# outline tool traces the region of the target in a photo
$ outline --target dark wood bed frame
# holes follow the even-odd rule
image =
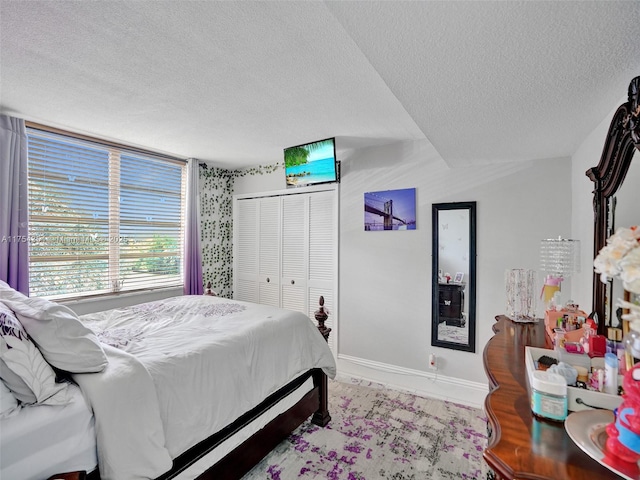
[[[155,480],[170,480],[188,468],[236,433],[297,389],[309,378],[313,378],[313,388],[308,392],[294,405],[285,412],[279,415],[199,476],[197,480],[237,480],[247,473],[292,432],[310,417],[313,424],[323,427],[327,425],[331,419],[328,409],[328,378],[321,369],[313,369],[304,373],[268,397],[257,406],[223,429],[189,449],[174,460],[172,469]],[[63,473],[52,476],[47,480],[100,480],[98,469],[88,474],[84,471]],[[324,326],[325,315],[323,307],[323,300],[321,296],[320,310],[316,313],[320,333],[328,340],[330,328]]]
[[[326,426],[331,419],[328,410],[327,388],[328,384],[327,376],[319,369],[313,369],[300,376],[267,398],[260,404],[217,433],[193,447],[175,459],[173,469],[156,480],[169,480],[197,461],[254,420],[304,383],[309,377],[313,377],[314,387],[303,398],[287,411],[278,416],[198,477],[199,480],[237,480],[250,470],[292,432],[311,416],[311,422],[322,427]]]

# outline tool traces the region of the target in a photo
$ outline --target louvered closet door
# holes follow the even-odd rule
[[[319,296],[324,296],[329,315],[326,325],[333,329],[328,343],[335,352],[337,333],[337,262],[338,196],[335,190],[309,193],[299,193],[237,200],[234,215],[234,298],[271,305],[302,312],[314,321],[314,314],[318,307]]]
[[[302,194],[282,196],[282,258],[281,262],[282,270],[281,280],[282,308],[298,311],[307,314],[308,306],[306,295],[307,264],[308,260],[308,223],[306,214],[309,196]]]
[[[260,206],[259,221],[259,272],[258,276],[259,294],[259,303],[279,307],[280,303],[280,197],[268,197],[259,199]]]
[[[337,217],[337,209],[335,205],[335,195],[333,191],[316,193],[309,196],[308,216],[309,220],[309,252],[308,293],[309,318],[314,319],[314,314],[319,306],[319,297],[323,296],[325,300],[325,306],[328,310],[329,317],[325,325],[333,329],[336,312],[334,295],[335,283],[335,266],[337,251]],[[336,334],[331,334],[329,338],[329,344],[333,350]]]
[[[258,234],[259,202],[252,200],[237,201],[237,213],[234,220],[235,239],[234,256],[234,278],[235,290],[233,295],[235,299],[257,303],[259,299],[258,288]]]

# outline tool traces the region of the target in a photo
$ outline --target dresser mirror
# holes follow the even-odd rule
[[[640,204],[640,151],[634,154],[623,183],[615,194],[610,198],[609,205],[609,210],[607,236],[613,234],[618,227],[627,227],[640,224],[640,214],[638,207]],[[616,314],[616,299],[625,297],[621,279],[616,278],[606,285],[606,298],[613,300],[606,302],[605,318],[610,319],[609,325],[616,327],[622,327]]]
[[[628,227],[639,224],[637,206],[640,201],[638,191],[640,184],[640,166],[639,153],[635,150],[640,150],[640,76],[631,81],[628,91],[628,101],[619,106],[611,122],[599,164],[585,173],[594,183],[594,196],[593,200],[594,214],[594,258],[605,244],[607,239],[617,227]],[[605,334],[607,326],[618,326],[618,320],[615,314],[615,299],[620,297],[621,285],[610,282],[606,284],[601,282],[598,274],[594,273],[593,282],[593,310],[598,316],[598,333]]]
[[[476,201],[432,204],[432,326],[431,345],[441,347],[471,352],[475,352],[476,312],[475,284],[476,280]]]

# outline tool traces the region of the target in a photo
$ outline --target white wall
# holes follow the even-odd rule
[[[275,171],[258,175],[248,175],[240,177],[236,177],[234,181],[234,194],[246,194],[251,193],[277,191],[286,189],[286,183],[284,170],[278,167]]]
[[[376,367],[392,366],[408,372],[428,372],[428,353],[433,352],[440,358],[438,375],[487,385],[481,356],[484,346],[492,335],[495,316],[505,311],[504,271],[511,268],[538,269],[540,239],[569,235],[571,228],[571,163],[569,158],[525,163],[502,164],[449,169],[427,142],[411,142],[360,151],[342,163],[340,243],[340,295],[339,355],[369,361],[372,376]],[[431,347],[431,203],[477,201],[477,331],[476,354]],[[417,187],[418,223],[416,231],[364,232],[363,227],[363,194],[367,191],[406,188]]]

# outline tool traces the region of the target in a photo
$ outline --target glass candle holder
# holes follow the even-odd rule
[[[514,321],[519,322],[536,322],[536,271],[528,269],[510,269],[505,272],[505,280],[507,303],[506,315]]]

